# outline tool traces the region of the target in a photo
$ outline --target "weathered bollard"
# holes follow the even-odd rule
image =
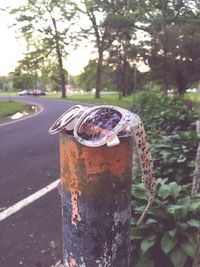
[[[130,238],[131,204],[132,155],[132,137],[125,137],[120,139],[120,144],[116,146],[110,147],[106,146],[94,147],[83,146],[75,140],[73,136],[62,133],[60,135],[60,163],[62,192],[61,190],[62,208],[63,232],[63,249],[64,267],[130,267]]]

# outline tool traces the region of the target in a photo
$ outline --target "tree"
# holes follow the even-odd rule
[[[88,33],[91,33],[93,35],[93,39],[97,48],[98,54],[97,66],[96,71],[96,92],[95,97],[98,98],[100,97],[102,68],[104,52],[108,50],[114,40],[115,40],[118,29],[117,25],[114,23],[117,12],[129,1],[103,1],[97,0],[93,1],[89,0],[83,0],[85,8],[85,12],[87,15],[91,23],[91,27],[89,30],[85,30],[88,39]]]
[[[53,53],[57,56],[57,63],[59,71],[60,79],[60,85],[62,93],[62,97],[66,97],[65,86],[65,76],[63,66],[63,59],[66,54],[66,48],[69,44],[69,37],[70,27],[74,18],[75,13],[74,8],[74,2],[69,0],[27,0],[26,4],[15,9],[10,10],[10,14],[14,14],[16,22],[15,26],[19,27],[20,32],[22,33],[26,40],[29,45],[30,45],[33,39],[40,39],[42,43],[42,47],[41,51],[43,56],[46,57]]]
[[[199,26],[199,20],[195,14],[196,10],[194,1],[178,0],[175,1],[171,0],[147,1],[145,0],[141,2],[142,8],[140,22],[137,26],[148,34],[148,38],[140,43],[143,51],[143,57],[148,63],[151,69],[154,79],[162,80],[163,84],[163,92],[167,93],[169,82],[173,83],[177,88],[179,93],[185,92],[185,91],[190,84],[198,79],[198,73],[199,60],[198,60],[200,53],[199,52],[200,35],[196,31]]]
[[[19,68],[16,68],[14,72],[12,73],[13,87],[14,88],[18,89],[22,89],[33,88],[34,86],[34,76],[33,76],[30,74],[26,73],[22,73]]]
[[[116,83],[117,89],[119,93],[119,98],[120,100],[122,96],[125,96],[130,93],[133,92],[134,82],[134,81],[136,77],[136,71],[137,73],[136,65],[132,62],[136,61],[137,55],[137,53],[134,45],[131,45],[131,41],[132,37],[130,32],[128,32],[128,28],[126,28],[126,30],[119,33],[115,41],[109,50],[109,56],[108,61],[114,70],[116,79]],[[130,66],[133,65],[133,67]]]
[[[87,66],[85,67],[83,72],[78,76],[76,78],[75,85],[79,87],[88,91],[95,87],[96,83],[96,67],[97,65],[96,60],[90,60]],[[112,68],[111,68],[106,64],[104,63],[102,66],[102,84],[101,82],[102,88],[106,88],[110,90],[112,90],[115,88],[114,79],[114,74]]]

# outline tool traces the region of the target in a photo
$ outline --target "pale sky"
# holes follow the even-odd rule
[[[15,69],[17,61],[23,58],[23,52],[25,52],[26,46],[22,38],[19,40],[15,38],[16,35],[13,28],[9,28],[9,24],[11,23],[9,15],[1,11],[0,20],[0,59],[0,76],[6,75]],[[91,54],[91,47],[85,47],[85,45],[80,48],[72,51],[68,57],[67,61],[64,64],[70,75],[78,75],[83,69],[87,64],[92,55]],[[22,4],[25,0],[0,0],[0,9],[9,6],[13,6],[17,4]]]
[[[21,39],[16,39],[16,34],[13,28],[10,28],[11,20],[10,16],[5,12],[1,12],[0,15],[0,76],[6,75],[10,72],[14,71],[17,64],[17,61],[23,58],[23,52],[25,52],[26,48],[25,42]],[[70,75],[76,75],[80,74],[83,69],[88,63],[91,58],[94,58],[94,50],[92,54],[92,46],[86,39],[81,47],[75,50],[72,50],[68,56],[66,61],[64,63],[64,67],[66,68]],[[0,10],[8,6],[11,7],[15,7],[22,4],[27,0],[0,0]],[[142,71],[147,71],[147,67],[141,61],[137,67]],[[82,26],[88,24],[85,20],[80,22]]]

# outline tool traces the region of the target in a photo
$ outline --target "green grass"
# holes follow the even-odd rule
[[[27,107],[27,105],[23,103],[12,101],[4,100],[0,100],[0,117],[3,117],[11,115],[17,112],[24,111]]]
[[[199,102],[200,101],[200,97],[197,93],[193,92],[195,93],[191,92],[190,93],[186,93],[185,96],[185,98],[190,99],[196,102],[196,101]]]
[[[133,96],[127,96],[122,98],[122,100],[119,100],[118,97],[118,93],[116,92],[117,93],[105,94],[101,94],[101,95],[100,99],[95,99],[94,94],[88,93],[81,94],[79,95],[71,94],[67,95],[66,101],[67,100],[80,103],[85,103],[100,105],[114,105],[122,107],[129,109],[131,109],[133,102]],[[59,93],[58,95],[51,93],[47,93],[47,96],[44,97],[48,97],[56,99],[61,99],[61,94]],[[65,101],[65,99],[62,100]]]
[[[122,107],[129,109],[131,109],[131,108],[133,104],[133,95],[124,97],[120,100],[118,98],[118,93],[102,94],[100,99],[95,99],[94,94],[88,93],[78,94],[80,95],[74,94],[67,94],[67,98],[66,99],[62,99],[61,96],[61,93],[56,94],[53,92],[47,92],[47,95],[45,96],[37,96],[37,98],[39,97],[46,98],[61,99],[64,101],[67,100],[79,103],[86,103],[97,105],[114,105]],[[10,95],[11,97],[14,96],[18,95],[18,92],[11,92]],[[0,96],[8,96],[8,93],[2,92],[0,92]]]
[[[196,93],[190,92],[192,93],[186,93],[184,97],[186,99],[188,99],[192,101],[195,105],[195,107],[197,111],[198,115],[200,115],[200,95],[199,95]]]

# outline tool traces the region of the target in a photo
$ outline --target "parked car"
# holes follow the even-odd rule
[[[23,90],[19,92],[20,97],[21,96],[25,96],[32,95],[32,90]]]
[[[34,89],[32,95],[36,96],[39,95],[46,95],[45,91],[40,89],[36,89],[35,91]]]

